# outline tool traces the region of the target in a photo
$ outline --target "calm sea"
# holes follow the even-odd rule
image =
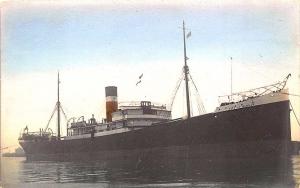
[[[129,169],[117,167],[107,168],[106,165],[96,162],[28,162],[23,158],[8,158],[2,157],[1,162],[1,184],[3,188],[10,187],[69,187],[73,188],[80,187],[165,187],[188,187],[215,188],[219,187],[232,188],[239,187],[300,187],[300,156],[293,156],[291,159],[291,168],[280,174],[274,173],[273,169],[261,169],[258,167],[252,167],[252,173],[244,173],[244,169],[237,170],[233,172],[228,167],[228,171],[218,172],[210,171],[209,174],[205,173],[201,169],[180,169],[176,171],[176,168],[168,169],[164,169],[164,167],[152,167],[152,170],[146,169]],[[282,179],[281,175],[288,175]]]

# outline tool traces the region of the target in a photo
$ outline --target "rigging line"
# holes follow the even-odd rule
[[[172,94],[172,96],[170,104],[170,110],[172,110],[173,104],[177,93],[179,89],[181,84],[184,77],[184,76],[183,72],[177,81],[175,89]]]
[[[57,109],[57,104],[56,104],[51,116],[48,122],[44,131],[46,131],[47,130],[51,120],[53,118],[54,114]]]
[[[197,103],[197,107],[199,115],[201,114],[202,110],[200,106],[198,101],[196,92],[195,91],[194,96],[196,99]]]
[[[199,104],[201,111],[201,112],[205,113],[205,108],[203,104],[203,102],[200,96],[200,94],[193,79],[192,78],[191,74],[189,74],[191,80],[194,87],[196,91],[198,100],[200,100],[197,102],[201,104]]]
[[[0,150],[4,150],[10,148],[8,147],[4,147],[0,149]]]
[[[300,123],[297,117],[293,107],[290,101],[289,103],[290,105],[294,115],[299,126],[300,126]]]
[[[11,145],[13,146],[8,146],[0,148],[0,150],[5,150],[13,147],[17,147],[19,145]]]
[[[290,95],[293,96],[300,97],[300,95],[296,94],[288,93],[282,92],[282,94]]]
[[[241,64],[244,65],[237,68],[241,68],[247,71],[248,70],[250,69],[251,72],[253,73],[253,72],[257,74],[259,76],[261,76],[265,78],[263,79],[269,80],[273,79],[273,78],[265,74],[265,71],[261,71],[261,67],[258,67],[262,65],[256,64],[258,65],[254,65],[243,63]]]
[[[62,107],[62,105],[60,105],[60,109],[61,109],[66,120],[68,120],[67,116]]]
[[[199,114],[201,114],[201,108],[199,104],[198,98],[197,97],[197,93],[198,95],[197,89],[194,84],[192,79],[191,74],[189,74],[190,80],[191,78],[192,84],[193,84],[196,91],[196,92],[193,93],[195,98],[196,98],[197,106]]]

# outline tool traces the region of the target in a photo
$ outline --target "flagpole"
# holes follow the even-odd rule
[[[185,78],[186,94],[187,110],[187,118],[189,119],[191,117],[190,112],[190,107],[189,90],[188,79],[189,69],[187,65],[186,47],[186,43],[185,38],[186,40],[185,29],[185,24],[183,20],[183,32],[184,48],[184,72]]]

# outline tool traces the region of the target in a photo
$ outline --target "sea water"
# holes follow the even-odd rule
[[[221,173],[212,171],[204,173],[202,169],[186,168],[175,168],[169,169],[162,166],[147,168],[128,169],[121,166],[116,166],[109,168],[104,164],[100,162],[81,161],[73,162],[31,162],[21,157],[17,158],[7,157],[1,157],[1,187],[11,187],[69,187],[73,188],[80,187],[156,187],[201,187],[205,188],[214,187],[212,188],[221,187],[227,188],[244,187],[300,187],[300,156],[291,156],[291,168],[289,168],[281,174],[273,173],[272,168],[266,169],[262,169],[258,167],[252,166],[252,173],[245,173],[244,169],[237,170],[233,172],[228,169],[223,169]],[[287,178],[278,177],[286,174]]]

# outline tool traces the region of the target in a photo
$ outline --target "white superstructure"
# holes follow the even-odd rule
[[[114,112],[112,115],[112,120],[115,124],[118,128],[119,127],[124,125],[128,127],[133,127],[150,126],[154,123],[157,123],[163,121],[170,120],[171,118],[171,111],[167,110],[165,105],[154,105],[149,101],[141,101],[139,105],[121,105],[118,111]]]
[[[105,121],[100,123],[96,122],[95,118],[93,116],[87,123],[84,119],[84,117],[79,118],[76,123],[74,120],[68,127],[68,135],[63,139],[68,140],[75,139],[88,138],[113,134],[117,134],[150,126],[156,123],[167,121],[171,119],[171,111],[167,110],[165,105],[155,105],[148,101],[142,101],[138,103],[133,103],[125,105],[120,105],[118,110],[112,113],[112,122],[107,122]]]

